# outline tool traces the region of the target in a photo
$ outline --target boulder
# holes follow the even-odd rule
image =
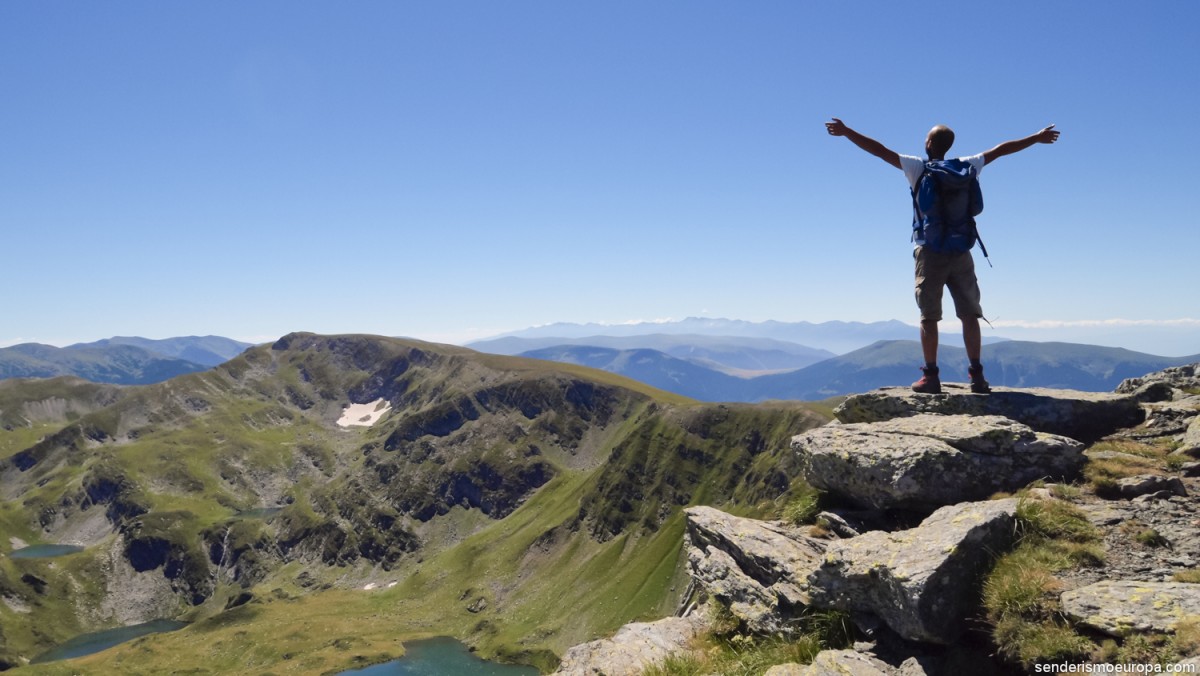
[[[1194,458],[1200,457],[1200,416],[1192,419],[1189,425],[1183,434],[1180,447],[1173,451],[1172,455],[1182,455]]]
[[[1114,492],[1116,497],[1130,499],[1149,494],[1165,492],[1169,495],[1188,496],[1186,489],[1179,477],[1173,477],[1145,474],[1120,479],[1116,481]]]
[[[1138,400],[1130,394],[1098,393],[1037,388],[1019,389],[996,387],[990,395],[974,395],[962,386],[947,386],[940,395],[918,394],[907,388],[889,387],[851,396],[833,411],[838,420],[845,423],[877,422],[926,413],[949,415],[1000,416],[1020,422],[1036,431],[1065,436],[1085,442],[1095,441],[1118,430],[1140,424],[1146,416]]]
[[[1061,596],[1061,603],[1064,613],[1073,620],[1085,626],[1110,635],[1121,637],[1136,632],[1172,632],[1177,623],[1186,618],[1200,616],[1200,585],[1171,582],[1102,581],[1081,588],[1064,592]]]
[[[820,565],[826,546],[824,541],[805,536],[795,529],[771,523],[736,517],[710,507],[693,507],[686,510],[688,559],[693,577],[710,596],[719,600],[752,631],[763,633],[787,632],[792,621],[808,602],[807,576]]]
[[[623,626],[613,637],[594,641],[573,647],[567,650],[558,669],[553,673],[565,676],[634,676],[643,672],[647,667],[662,661],[674,653],[687,650],[692,640],[707,628],[706,622],[697,617],[670,617],[650,623],[634,623]]]
[[[941,415],[921,414],[879,422],[827,425],[798,435],[791,440],[802,474],[811,485],[860,505],[882,508],[928,509],[961,502],[984,499],[997,491],[1012,491],[1042,477],[1070,477],[1077,474],[1084,460],[1082,444],[1066,437],[1035,432],[1023,424],[998,416]]]
[[[981,578],[992,558],[1012,545],[1017,499],[1009,499],[947,506],[936,511],[915,528],[891,533],[872,531],[858,537],[830,543],[823,565],[809,576],[809,592],[812,606],[875,614],[900,636],[908,640],[951,645],[965,629],[963,619],[976,603]]]

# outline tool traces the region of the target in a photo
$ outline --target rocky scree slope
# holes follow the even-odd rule
[[[679,617],[627,627],[612,637],[568,650],[558,674],[637,674],[669,658],[704,671],[705,649],[695,653],[697,642],[715,630],[707,605],[743,636],[792,638],[812,612],[832,609],[851,617],[860,639],[851,649],[821,651],[809,665],[782,664],[767,674],[889,674],[1030,673],[1042,661],[1200,661],[1200,530],[1200,512],[1193,497],[1200,483],[1200,363],[1127,380],[1112,394],[1000,388],[985,397],[951,385],[943,395],[921,395],[893,387],[851,397],[836,409],[836,421],[793,437],[797,475],[825,492],[816,527],[741,518],[710,507],[688,508],[686,546],[696,597],[680,606]],[[1030,627],[1050,628],[1069,639],[1061,652],[1004,643],[999,633],[1026,630],[996,627],[981,606],[981,587],[998,558],[1029,538],[1032,517],[1058,511],[1079,515],[1095,527],[1100,548],[1082,549],[1084,565],[1062,565],[1035,589],[1035,606],[1053,609],[1052,617],[1028,620]]]

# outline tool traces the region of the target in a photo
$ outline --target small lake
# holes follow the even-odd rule
[[[79,635],[31,660],[31,664],[42,663],[85,656],[98,652],[145,635],[175,631],[188,625],[184,622],[169,620],[157,620],[145,623]]]
[[[74,545],[44,544],[39,544],[12,551],[9,558],[20,559],[51,558],[80,552],[84,551],[85,547]]]
[[[482,660],[470,652],[466,645],[451,637],[439,637],[430,639],[405,643],[406,655],[400,659],[362,669],[342,672],[341,676],[536,676],[540,673],[535,667],[504,664]]]

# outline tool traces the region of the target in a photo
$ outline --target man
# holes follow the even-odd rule
[[[980,303],[980,295],[971,252],[951,253],[928,251],[920,230],[914,230],[916,298],[921,313],[920,334],[923,354],[926,364],[922,367],[923,377],[911,386],[916,393],[941,393],[941,384],[937,365],[938,323],[942,317],[943,286],[949,286],[957,315],[962,322],[964,342],[970,364],[968,371],[972,393],[988,393],[991,389],[984,378],[981,360],[981,334],[979,320],[983,315]],[[903,171],[911,188],[915,191],[927,162],[915,156],[901,155],[850,128],[836,117],[826,125],[829,135],[846,137],[858,147]],[[977,176],[983,167],[996,159],[1025,149],[1037,143],[1055,143],[1060,133],[1051,125],[1025,138],[1002,143],[983,153],[959,160],[973,166]],[[943,125],[936,125],[927,135],[925,150],[929,161],[944,160],[954,140],[954,131]]]

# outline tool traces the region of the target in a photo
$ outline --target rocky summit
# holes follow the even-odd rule
[[[838,420],[792,437],[796,480],[821,490],[823,508],[803,526],[738,517],[711,507],[688,507],[685,545],[695,593],[679,613],[694,616],[705,600],[750,635],[794,636],[806,618],[830,610],[848,613],[860,637],[853,645],[821,651],[807,663],[779,663],[764,672],[771,675],[1029,673],[1043,661],[1197,663],[1200,647],[1200,514],[1193,497],[1198,487],[1192,452],[1200,438],[1199,363],[1129,381],[1111,395],[1055,390],[1003,390],[981,397],[952,384],[943,395],[920,395],[897,387],[851,396],[834,411]],[[994,565],[1015,549],[1056,558],[1028,599],[984,612],[985,596],[1005,598],[1005,578],[992,579]],[[989,612],[1010,612],[1028,602],[1053,615],[1015,615],[1024,626],[1009,624],[974,649],[959,644],[979,644],[981,627],[1002,622]],[[717,673],[694,648],[684,648],[676,656],[693,655],[696,673]],[[1015,568],[1036,576],[1035,565],[1013,558]],[[1035,549],[1049,537],[1065,543],[1058,549]]]
[[[891,387],[849,397],[835,411],[835,416],[844,423],[876,422],[925,413],[975,416],[996,415],[1022,423],[1036,431],[1067,436],[1083,442],[1091,442],[1122,429],[1135,426],[1143,422],[1146,416],[1135,393],[1098,393],[1036,388],[1022,389],[997,387],[988,395],[973,395],[965,385],[947,384],[942,395],[915,394],[908,388]]]

